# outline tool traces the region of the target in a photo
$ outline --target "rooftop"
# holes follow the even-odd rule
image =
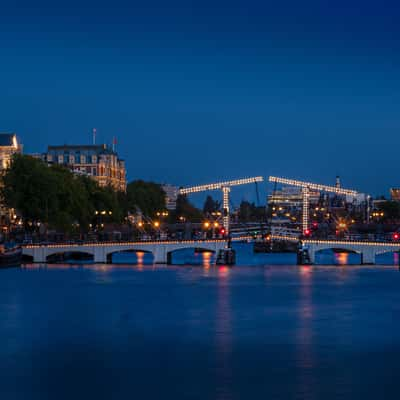
[[[90,151],[95,152],[99,154],[116,154],[116,152],[114,151],[105,144],[93,145],[69,145],[66,144],[62,145],[49,145],[48,148],[48,152],[53,151]]]

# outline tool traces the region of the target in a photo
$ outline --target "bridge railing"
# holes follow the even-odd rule
[[[99,234],[85,235],[74,237],[70,237],[62,235],[52,236],[54,235],[37,235],[27,236],[20,238],[10,238],[10,241],[20,245],[25,245],[40,244],[44,245],[49,244],[88,244],[118,242],[137,242],[172,241],[201,241],[213,239],[214,240],[226,240],[225,236],[221,234],[216,234],[210,235],[206,232],[169,233],[169,234],[162,232],[158,233],[150,234],[145,233],[139,234]]]
[[[59,241],[55,242],[43,241],[39,241],[28,243],[20,243],[23,247],[28,246],[26,247],[55,246],[79,246],[102,245],[120,245],[132,243],[138,244],[139,243],[145,244],[170,243],[190,243],[197,244],[215,242],[227,242],[228,238],[221,238],[209,239],[206,238],[202,239],[157,239],[135,240],[115,240],[93,241]]]
[[[396,235],[392,233],[384,233],[380,234],[368,233],[360,233],[358,234],[351,234],[331,235],[333,234],[327,235],[312,235],[305,237],[303,235],[302,239],[309,239],[337,241],[337,240],[344,241],[371,242],[380,242],[389,243],[394,242],[392,243],[400,242],[400,235]]]

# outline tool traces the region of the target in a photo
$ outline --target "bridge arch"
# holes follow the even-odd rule
[[[155,257],[152,251],[148,250],[144,250],[139,248],[130,248],[126,249],[120,249],[107,253],[106,257],[107,263],[116,263],[113,257],[118,256],[131,255],[131,260],[133,255],[137,257],[135,262],[130,261],[129,257],[126,257],[125,261],[122,257],[121,262],[116,262],[119,263],[141,265],[147,263],[151,264],[154,263],[154,259]]]
[[[82,261],[85,262],[94,262],[94,255],[92,252],[85,250],[86,251],[80,250],[69,250],[67,251],[60,251],[51,253],[46,256],[46,263],[74,263]]]
[[[395,249],[391,248],[392,249],[386,249],[379,251],[376,252],[375,257],[375,262],[376,264],[385,265],[400,265],[400,253],[399,249]]]
[[[209,265],[213,262],[216,255],[216,250],[205,247],[194,246],[190,247],[177,247],[167,252],[167,264],[172,265]],[[178,258],[177,260],[174,256]]]
[[[317,264],[332,264],[339,265],[362,264],[362,252],[356,249],[343,247],[333,246],[326,246],[328,247],[320,248],[316,249],[314,253],[314,262]]]

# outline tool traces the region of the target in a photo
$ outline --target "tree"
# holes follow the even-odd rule
[[[69,170],[62,166],[56,165],[49,168],[53,176],[55,184],[53,189],[55,192],[55,197],[58,201],[51,208],[51,213],[49,217],[50,224],[55,227],[64,231],[68,231],[72,229],[72,225],[78,224],[82,231],[86,229],[91,219],[92,209],[90,202],[90,195],[84,183],[84,177],[75,175]]]
[[[186,195],[178,195],[176,205],[175,218],[178,222],[180,217],[184,217],[187,221],[196,222],[201,222],[204,217],[202,211],[197,208],[189,202]]]
[[[400,219],[400,203],[395,201],[389,201],[389,200],[380,204],[379,207],[380,210],[383,211],[384,215],[382,219],[383,221],[392,222],[399,221]]]
[[[152,218],[156,216],[157,212],[165,210],[166,206],[166,195],[161,185],[151,182],[146,182],[142,180],[136,180],[128,184],[126,204],[129,211],[134,213],[140,210],[144,215]]]
[[[17,209],[21,214],[26,224],[31,224],[39,221],[44,222],[48,222],[55,209],[59,209],[58,202],[58,198],[56,192],[56,178],[49,168],[43,162],[32,157],[15,154],[11,165],[2,178],[2,197],[4,202],[7,207]]]
[[[258,222],[266,220],[267,216],[267,213],[265,207],[261,206],[257,206],[253,203],[243,200],[240,205],[239,212],[239,221],[241,222],[245,222],[256,221]]]
[[[242,201],[240,205],[239,212],[239,221],[242,222],[248,222],[251,220],[253,213],[254,209],[254,205],[247,201]]]
[[[203,209],[203,213],[207,215],[212,215],[210,214],[214,213],[220,209],[220,202],[217,201],[212,198],[212,196],[208,195],[204,204]]]
[[[107,211],[107,220],[111,222],[120,222],[124,214],[122,199],[126,194],[119,194],[109,187],[105,188],[100,187],[97,182],[88,177],[74,174],[67,168],[57,165],[49,167],[42,161],[29,156],[15,155],[9,168],[2,178],[2,195],[5,205],[18,210],[25,222],[26,227],[36,226],[38,222],[47,224],[51,227],[64,231],[69,231],[78,225],[81,231],[86,230],[95,217],[95,211]]]

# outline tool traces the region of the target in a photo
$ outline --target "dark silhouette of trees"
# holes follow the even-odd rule
[[[91,178],[74,174],[66,168],[58,165],[48,166],[43,161],[29,156],[16,154],[13,158],[12,164],[2,177],[2,184],[1,195],[4,203],[7,207],[16,209],[22,217],[27,230],[41,222],[51,227],[65,231],[69,231],[74,227],[79,226],[80,230],[86,230],[95,218],[96,212],[107,211],[107,222],[120,222],[124,214],[118,195],[112,188],[102,188]]]
[[[204,217],[202,211],[197,208],[189,202],[186,195],[178,195],[176,205],[176,209],[174,213],[172,213],[172,220],[179,222],[181,221],[181,217],[188,221],[195,222],[201,222]]]
[[[247,201],[242,201],[239,208],[238,218],[240,222],[256,222],[265,221],[266,219],[266,211],[265,207],[258,207],[253,203],[251,203]]]
[[[210,215],[220,210],[221,205],[220,202],[213,199],[212,196],[208,195],[205,201],[203,208],[203,213],[206,215]]]
[[[126,198],[126,205],[129,212],[135,213],[138,211],[142,212],[145,216],[152,218],[155,217],[157,212],[163,211],[166,207],[166,195],[161,185],[153,182],[146,182],[142,180],[136,180],[128,184]]]

